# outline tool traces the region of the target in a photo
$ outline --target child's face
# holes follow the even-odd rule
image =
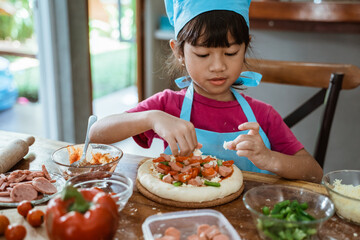
[[[201,38],[195,47],[188,43],[185,43],[184,48],[184,60],[186,68],[194,83],[194,87],[197,93],[209,98],[221,101],[227,101],[235,99],[229,89],[231,86],[237,79],[240,75],[243,66],[245,53],[245,44],[236,44],[230,33],[228,37],[229,39],[230,47],[224,47],[210,48],[201,46]]]

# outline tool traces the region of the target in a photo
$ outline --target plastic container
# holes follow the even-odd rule
[[[241,239],[233,227],[223,214],[215,210],[207,209],[202,209],[200,210],[180,211],[167,213],[159,215],[153,215],[147,218],[142,225],[142,229],[144,236],[145,240],[153,240],[162,236],[168,227],[174,227],[181,232],[181,240],[186,240],[189,235],[196,234],[198,226],[204,224],[212,225],[216,225],[219,229],[221,233],[226,235],[232,240],[239,240]]]

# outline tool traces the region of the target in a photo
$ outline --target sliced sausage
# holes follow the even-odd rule
[[[173,180],[174,180],[170,174],[169,174],[165,176],[164,176],[162,180],[167,183],[170,183],[171,184]]]
[[[25,174],[23,174],[19,176],[13,180],[14,183],[18,183],[26,179],[27,175]]]
[[[10,192],[8,191],[2,191],[4,192],[0,192],[0,197],[10,197]]]
[[[45,166],[46,165],[42,165],[42,170],[45,176],[48,180],[51,180],[50,174],[48,172]]]
[[[187,240],[199,240],[200,238],[196,235],[194,234],[189,236],[188,235]]]
[[[227,235],[221,234],[214,236],[213,240],[230,240],[230,239]]]
[[[166,229],[165,232],[165,236],[170,236],[174,237],[174,240],[180,240],[181,232],[177,229],[173,227],[170,227]]]
[[[219,166],[219,174],[224,177],[226,177],[230,174],[232,173],[232,169],[229,167],[223,166]]]
[[[0,186],[5,182],[5,178],[0,178]]]
[[[191,166],[186,166],[182,168],[181,171],[183,173],[188,172],[191,168]]]
[[[0,187],[0,191],[4,191],[5,189],[9,184],[8,182],[3,182]]]
[[[164,174],[166,174],[166,171],[163,169],[157,166],[155,167],[158,172]]]
[[[177,240],[175,237],[171,236],[165,236],[167,235],[164,236],[160,238],[156,238],[155,240]]]
[[[207,230],[210,226],[207,224],[202,224],[198,226],[197,230],[197,234],[199,235]]]
[[[9,197],[0,197],[0,202],[3,203],[12,203],[13,201],[13,199]]]
[[[51,195],[52,194],[56,193],[57,191],[56,187],[48,180],[43,177],[38,177],[40,178],[35,178],[32,183],[32,186],[38,191],[42,193]]]
[[[160,157],[163,157],[168,163],[171,159],[170,155],[169,155],[162,153],[161,152]]]
[[[177,172],[181,171],[182,167],[178,166],[176,162],[169,162],[169,164],[172,170],[177,171]]]
[[[217,235],[221,234],[217,226],[213,225],[211,226],[204,232],[208,239],[213,239],[213,237],[215,237]]]
[[[202,186],[203,184],[199,176],[196,176],[198,177],[189,180],[188,183],[189,184],[195,186]]]
[[[38,193],[31,184],[19,184],[14,187],[10,194],[10,198],[11,197],[13,201],[18,202],[25,200],[31,201],[36,199],[38,195]]]
[[[203,166],[205,169],[213,167],[211,164],[207,163],[206,162]]]
[[[199,167],[200,166],[200,162],[193,162],[195,163],[191,163],[190,166],[195,167]]]

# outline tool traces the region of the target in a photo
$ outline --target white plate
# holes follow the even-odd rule
[[[33,205],[37,205],[45,202],[49,200],[62,190],[63,186],[64,186],[66,181],[65,180],[60,174],[54,173],[49,172],[50,177],[54,180],[56,180],[56,182],[55,183],[51,183],[56,187],[57,191],[57,193],[50,195],[44,194],[43,198],[41,199],[31,201],[31,202]],[[0,207],[16,207],[18,206],[19,202],[4,203],[0,202]],[[9,175],[11,173],[9,172],[7,173],[5,173],[5,175]],[[39,169],[38,171],[40,171]]]

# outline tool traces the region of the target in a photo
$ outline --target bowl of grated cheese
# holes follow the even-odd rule
[[[333,202],[336,210],[336,214],[341,218],[347,221],[360,225],[360,170],[338,170],[327,173],[323,176],[322,183],[326,188],[329,194],[330,198]]]

